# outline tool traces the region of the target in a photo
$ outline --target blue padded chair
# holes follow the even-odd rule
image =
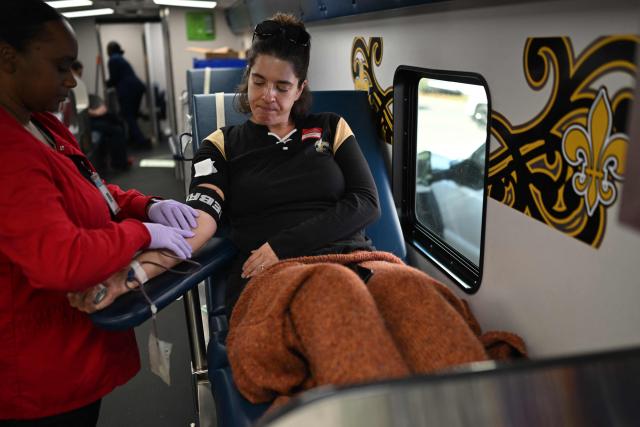
[[[189,112],[193,113],[193,95],[205,94],[205,78],[208,73],[209,83],[209,95],[217,92],[234,93],[241,82],[244,71],[244,68],[212,68],[208,69],[197,69],[187,70],[187,90],[189,98]]]
[[[320,91],[312,93],[313,97],[312,112],[334,112],[342,116],[350,126],[369,165],[377,187],[381,212],[380,219],[366,227],[366,233],[372,240],[377,250],[389,252],[404,260],[406,259],[406,247],[391,190],[390,175],[387,169],[383,151],[384,147],[377,134],[366,92],[362,91]]]
[[[316,112],[333,111],[344,117],[351,127],[370,166],[378,190],[382,215],[380,219],[366,228],[367,235],[371,237],[377,249],[393,253],[402,259],[406,258],[406,249],[391,192],[391,188],[381,145],[371,115],[366,92],[359,91],[327,91],[313,93],[313,105],[312,110]],[[235,386],[228,363],[224,341],[226,337],[227,323],[224,314],[224,279],[218,276],[213,289],[209,291],[210,324],[211,335],[208,350],[208,371],[216,406],[219,426],[226,427],[248,426],[266,410],[267,404],[256,405],[252,404],[242,397]],[[193,128],[195,148],[199,147],[201,141],[218,128],[216,121],[217,114],[215,95],[194,95]],[[246,115],[236,112],[232,106],[234,94],[224,94],[224,113],[226,125],[240,124],[247,119]]]
[[[221,92],[231,93],[235,92],[242,79],[245,68],[224,68],[208,68],[187,70],[186,78],[187,82],[187,109],[186,120],[192,122],[193,120],[193,96],[197,94],[205,94]],[[181,180],[184,173],[183,164],[185,157],[189,157],[189,153],[183,152],[185,147],[190,144],[183,145],[182,137],[189,134],[183,134],[179,136],[176,135],[169,138],[169,143],[176,165],[176,176]],[[206,88],[205,82],[209,82]]]

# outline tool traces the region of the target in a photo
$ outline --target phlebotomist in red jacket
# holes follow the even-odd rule
[[[77,43],[71,27],[54,9],[39,0],[3,0],[0,4],[0,425],[96,426],[101,397],[131,378],[139,370],[139,358],[133,331],[112,332],[96,329],[88,317],[70,306],[66,293],[88,289],[128,267],[135,254],[142,249],[168,249],[181,258],[189,257],[192,249],[184,237],[191,237],[197,213],[189,207],[171,200],[156,202],[134,190],[125,191],[102,182],[70,133],[49,111],[55,110],[75,84],[70,67],[77,54]]]

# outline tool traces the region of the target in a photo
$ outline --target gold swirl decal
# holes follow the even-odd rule
[[[606,86],[594,86],[612,73],[627,75],[633,81],[636,68],[634,53],[640,43],[640,36],[610,36],[597,39],[576,58],[570,39],[565,37],[529,38],[525,45],[523,63],[526,80],[532,90],[540,91],[551,81],[551,92],[545,105],[539,113],[526,123],[515,126],[500,112],[492,111],[491,133],[499,147],[490,154],[488,192],[491,197],[594,247],[599,247],[605,235],[607,209],[616,202],[620,182],[623,178],[627,142],[627,116],[632,100],[631,86],[618,89],[611,97]]]
[[[369,102],[375,117],[379,135],[385,141],[389,143],[393,143],[393,112],[392,108],[393,100],[393,87],[391,86],[386,89],[382,88],[376,79],[374,66],[380,66],[383,54],[383,42],[381,37],[371,37],[368,44],[363,37],[356,37],[353,42],[351,52],[351,69],[355,90],[363,90],[369,92]]]

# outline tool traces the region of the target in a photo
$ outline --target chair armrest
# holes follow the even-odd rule
[[[195,253],[192,259],[201,264],[201,267],[191,274],[183,275],[166,272],[150,280],[144,285],[147,294],[160,311],[165,307],[202,281],[213,274],[227,267],[236,253],[236,248],[227,238],[215,237]],[[110,330],[119,330],[128,329],[138,326],[151,316],[150,307],[141,292],[132,291],[122,295],[109,306],[102,310],[91,314],[92,321],[99,327]],[[177,268],[181,268],[180,264]]]

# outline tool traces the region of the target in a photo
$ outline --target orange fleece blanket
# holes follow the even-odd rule
[[[286,260],[272,266],[251,280],[241,295],[232,313],[227,341],[228,357],[238,389],[251,403],[267,402],[279,397],[278,402],[283,402],[287,396],[324,384],[345,385],[434,372],[457,365],[480,360],[526,357],[525,343],[518,336],[507,332],[490,332],[482,334],[478,323],[466,303],[454,295],[450,290],[421,271],[406,265],[392,254],[381,252],[356,252],[344,255],[327,255]],[[366,284],[348,265],[359,265],[373,272]]]

